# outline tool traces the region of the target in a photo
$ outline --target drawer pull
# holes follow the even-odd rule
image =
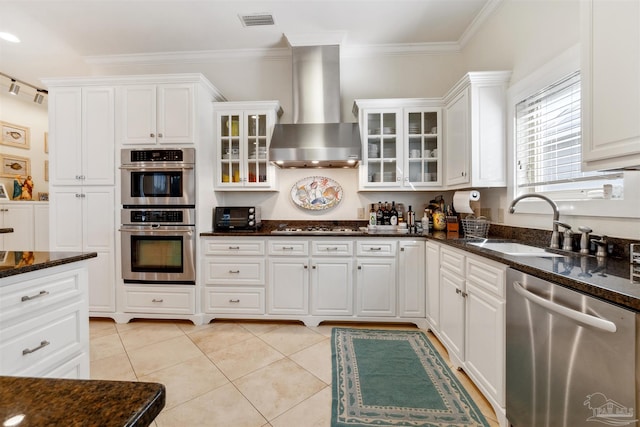
[[[163,301],[163,299],[158,299],[154,298],[153,297],[152,302],[157,303],[162,303]]]
[[[231,299],[230,298],[229,303],[239,303],[240,301],[240,299]]]
[[[337,247],[329,247],[324,250],[328,251],[337,251],[340,249]]]
[[[238,250],[241,248],[238,246],[229,246],[228,249],[231,250]]]
[[[229,270],[229,274],[239,274],[240,272],[240,270]]]
[[[31,296],[25,296],[21,297],[21,301],[23,302],[32,300],[49,294],[49,292],[44,290],[42,292],[41,290],[38,294]]]
[[[294,250],[294,247],[282,247],[282,250]]]
[[[50,342],[46,340],[42,340],[44,341],[41,341],[40,345],[32,349],[24,349],[22,352],[23,355],[27,355],[28,354],[33,353],[49,345],[51,343]]]
[[[372,247],[367,250],[371,251],[380,251],[383,249],[380,247]]]

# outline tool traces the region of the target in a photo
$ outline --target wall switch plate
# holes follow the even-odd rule
[[[504,223],[504,209],[500,208],[498,210],[498,223]]]
[[[364,208],[357,208],[357,218],[360,219],[365,219],[365,215]]]

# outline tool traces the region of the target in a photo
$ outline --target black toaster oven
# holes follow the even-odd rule
[[[257,231],[261,226],[261,221],[260,208],[252,206],[249,207],[245,206],[237,207],[215,207],[213,213],[213,230],[217,232],[232,231]]]

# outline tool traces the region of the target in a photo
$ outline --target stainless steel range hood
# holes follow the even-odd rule
[[[340,123],[340,58],[339,45],[321,45],[319,46],[292,46],[293,81],[293,116],[294,124],[280,124],[275,126],[269,150],[269,157],[271,162],[282,168],[293,167],[332,167],[336,168],[357,167],[361,156],[361,143],[358,123]]]

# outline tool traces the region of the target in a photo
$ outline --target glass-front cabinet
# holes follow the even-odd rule
[[[441,140],[439,130],[441,126],[441,108],[438,100],[420,99],[382,99],[378,100],[357,100],[354,105],[354,112],[359,118],[363,142],[363,152],[359,178],[361,190],[387,188],[408,190],[441,186],[442,181],[441,162]]]
[[[256,190],[265,189],[269,190],[275,187],[275,168],[269,163],[268,150],[273,128],[282,110],[276,101],[265,102],[232,102],[216,103],[216,166],[215,186],[217,190],[235,190],[249,189]]]

